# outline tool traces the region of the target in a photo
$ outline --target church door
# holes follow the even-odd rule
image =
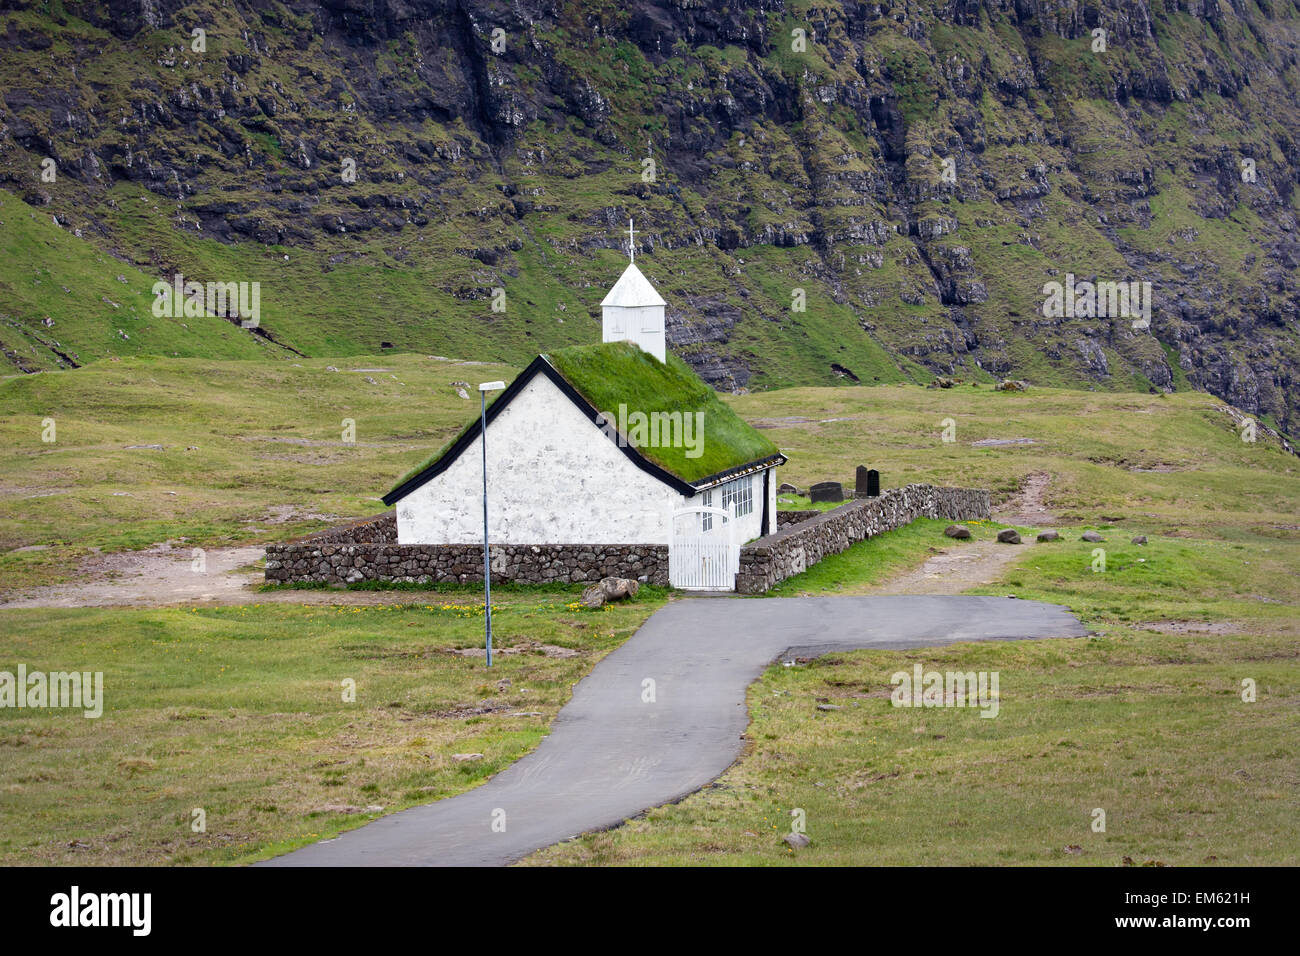
[[[733,591],[739,567],[739,544],[736,539],[733,517],[726,510],[704,506],[694,506],[677,510],[673,514],[669,558],[670,584],[679,589]]]

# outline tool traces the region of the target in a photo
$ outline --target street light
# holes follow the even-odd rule
[[[502,381],[494,381],[480,384],[478,388],[481,396],[481,432],[483,475],[483,510],[485,607],[486,633],[485,643],[486,653],[486,665],[492,667],[492,641],[490,591],[490,563],[488,529],[487,463],[486,459],[486,392],[504,389],[506,384]]]

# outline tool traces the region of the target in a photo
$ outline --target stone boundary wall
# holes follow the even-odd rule
[[[919,516],[960,521],[990,518],[990,498],[988,490],[947,488],[916,484],[884,491],[880,497],[853,500],[826,512],[778,512],[778,532],[742,546],[736,592],[754,595],[867,537],[904,526]],[[436,545],[397,545],[395,512],[387,513],[267,547],[265,581],[274,583],[305,582],[342,585],[367,581],[418,583],[469,583],[482,581],[482,546],[474,544]],[[581,583],[615,575],[666,587],[669,583],[668,545],[612,544],[557,544],[553,545],[493,545],[490,552],[493,580],[532,583]]]
[[[266,547],[266,582],[311,582],[341,585],[369,581],[418,583],[463,583],[483,581],[483,550],[481,545],[406,545],[306,539]],[[669,585],[667,545],[577,545],[495,545],[490,547],[492,580],[534,583],[568,583],[596,581],[605,576],[626,577],[661,586]]]
[[[795,524],[817,516],[823,512],[815,510],[782,511],[778,510],[777,515],[777,521],[778,531],[791,524]]]
[[[382,543],[397,544],[398,536],[395,510],[380,515],[356,520],[291,540],[286,544],[293,545],[311,543],[315,544],[338,543]]]
[[[829,555],[842,552],[855,543],[883,532],[899,528],[920,517],[953,520],[988,520],[991,514],[991,502],[988,490],[938,487],[926,484],[913,484],[883,492],[879,497],[858,499],[800,522],[780,526],[777,532],[742,547],[736,585],[737,593],[756,594],[765,592],[781,581],[805,570]]]

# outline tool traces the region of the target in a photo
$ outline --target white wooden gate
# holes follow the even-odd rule
[[[736,539],[733,516],[723,509],[699,506],[676,510],[673,514],[669,560],[670,582],[676,589],[733,591],[739,567],[739,545]],[[703,531],[705,515],[711,517],[712,530]]]

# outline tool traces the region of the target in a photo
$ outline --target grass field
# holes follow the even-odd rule
[[[502,366],[470,364],[405,355],[347,361],[305,360],[301,364],[138,358],[105,361],[77,371],[13,377],[0,381],[0,437],[11,451],[0,463],[0,573],[7,585],[53,584],[69,579],[90,548],[132,549],[171,539],[202,547],[278,541],[337,521],[384,511],[380,498],[403,472],[459,431],[478,411],[474,384],[514,373]],[[470,382],[471,399],[461,399],[455,382]],[[53,421],[55,442],[43,442],[46,419]]]
[[[1077,541],[1078,529],[1066,529],[1066,541],[1041,545],[985,593],[1067,604],[1094,630],[1084,639],[955,645],[925,652],[868,651],[831,655],[797,667],[772,666],[749,691],[750,726],[744,755],[713,787],[617,828],[533,854],[529,864],[662,865],[1045,865],[1294,865],[1300,862],[1300,594],[1300,541],[1273,542],[1267,546],[1177,538],[1154,539],[1145,547],[1107,541],[1107,570],[1092,571],[1094,544]],[[976,708],[896,708],[890,700],[892,675],[920,663],[924,670],[999,673],[997,717],[984,719]],[[802,593],[842,593],[830,560],[786,585]],[[783,842],[795,808],[805,811],[810,845],[796,853]],[[1258,699],[1248,704],[1242,698],[1246,678],[1254,682]],[[1105,832],[1092,830],[1096,809],[1105,811]],[[892,535],[856,547],[864,552]],[[846,567],[862,555],[839,555]],[[819,702],[842,708],[819,712]]]
[[[19,610],[4,612],[0,667],[21,660],[31,671],[78,670],[103,672],[105,706],[99,719],[59,710],[0,710],[1,809],[0,864],[210,864],[247,861],[335,834],[384,812],[450,795],[474,786],[536,746],[576,682],[663,601],[647,591],[637,603],[594,612],[578,609],[566,593],[494,594],[494,667],[486,670],[482,654],[457,654],[483,645],[483,609],[471,593],[372,606],[275,604],[222,608]],[[192,831],[194,809],[204,810],[206,831]],[[354,681],[355,701],[344,701],[346,680]]]
[[[1300,861],[1300,828],[1297,824],[1297,701],[1296,635],[1172,636],[1126,629],[1097,639],[957,646],[929,652],[861,652],[824,658],[804,667],[770,669],[748,694],[752,723],[744,757],[709,789],[613,829],[534,854],[530,864],[663,865],[953,865],[1294,864]],[[920,662],[927,669],[1000,672],[1000,712],[993,720],[972,709],[910,709],[891,706],[889,677]],[[783,843],[794,809],[804,809],[811,845],[796,853]],[[1258,681],[1259,700],[1247,705],[1239,697],[1243,676]],[[1094,809],[1105,810],[1106,832],[1093,832]],[[819,700],[844,708],[830,713],[814,709]]]
[[[0,379],[0,439],[9,450],[0,467],[0,589],[68,581],[92,547],[113,551],[174,539],[198,547],[274,541],[384,509],[378,498],[403,474],[451,439],[478,410],[452,383],[512,377],[517,370],[406,354],[283,363],[146,358],[107,359],[80,370]],[[1289,535],[1300,494],[1300,463],[1263,432],[1255,444],[1240,441],[1222,402],[1198,392],[1158,396],[1037,389],[1020,395],[967,386],[941,391],[903,386],[787,390],[725,398],[743,419],[765,425],[764,433],[791,459],[779,477],[802,488],[823,479],[851,482],[857,463],[880,468],[884,488],[916,481],[989,487],[1003,499],[1032,471],[1054,476],[1047,503],[1068,520],[1091,521],[1114,514],[1154,529],[1192,529],[1216,535]],[[1034,444],[978,446],[975,442],[1023,437]],[[941,440],[946,418],[955,422],[955,442]],[[54,441],[46,443],[47,419],[54,421]],[[353,441],[345,441],[346,419],[354,426]]]
[[[529,862],[1092,863],[1299,862],[1297,780],[1300,527],[1300,464],[1266,434],[1247,444],[1221,402],[1201,394],[1150,395],[884,387],[786,390],[724,399],[791,457],[780,478],[802,487],[829,478],[850,482],[856,464],[880,468],[885,488],[916,480],[991,488],[1002,501],[1035,472],[1051,476],[1044,503],[1058,515],[1066,541],[1029,547],[984,591],[1069,605],[1097,636],[1073,641],[955,646],[927,653],[860,652],[770,671],[751,689],[747,753],[714,787],[616,830],[545,851]],[[462,589],[327,606],[293,600],[224,608],[0,610],[0,668],[104,671],[107,703],[102,719],[58,711],[0,710],[0,862],[217,863],[249,861],[395,809],[469,788],[533,747],[577,680],[667,598],[649,591],[633,605],[595,614],[572,609],[576,589],[496,594],[498,645],[528,648],[502,656],[489,676],[479,659],[453,654],[482,640],[474,594]],[[454,385],[513,375],[513,370],[406,354],[339,362],[271,363],[132,358],[0,381],[0,433],[10,452],[0,464],[0,580],[9,594],[78,577],[93,547],[112,552],[180,538],[197,546],[271,541],[383,509],[377,498],[398,476],[457,432],[475,410]],[[953,543],[926,521],[855,546],[781,585],[776,595],[868,593]],[[1001,672],[1001,714],[891,708],[888,676],[913,664]],[[794,854],[780,841],[794,807],[806,809],[812,846]],[[1102,528],[1107,570],[1093,571],[1094,546],[1077,541],[1083,527]],[[341,701],[343,679],[357,680],[357,703]],[[1258,701],[1240,701],[1242,679],[1256,681]],[[1107,810],[1106,833],[1090,830],[1092,810]],[[205,809],[206,833],[190,829],[193,809]],[[977,540],[995,535],[997,524],[972,525]],[[46,417],[57,423],[56,441],[41,441]],[[356,423],[355,442],[342,440],[343,418]],[[944,419],[955,423],[956,441],[943,442]],[[844,709],[816,711],[820,698]]]

